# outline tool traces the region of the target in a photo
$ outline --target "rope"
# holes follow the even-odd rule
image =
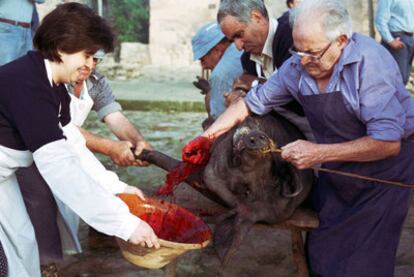
[[[381,179],[370,177],[358,174],[351,173],[332,169],[322,168],[313,167],[314,170],[340,175],[354,178],[364,180],[383,183],[389,185],[391,185],[406,188],[414,188],[414,185],[411,185],[400,182],[392,181]],[[271,152],[280,153],[283,151],[275,145],[273,141],[270,141],[270,146],[262,151],[261,150],[262,154],[266,154]]]

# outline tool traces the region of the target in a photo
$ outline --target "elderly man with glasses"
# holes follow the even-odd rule
[[[393,276],[396,252],[403,222],[410,204],[411,189],[383,184],[382,180],[390,180],[410,184],[414,184],[414,144],[409,138],[414,134],[414,103],[405,89],[397,65],[387,50],[370,38],[353,32],[351,18],[341,0],[305,0],[292,15],[294,47],[290,50],[293,55],[266,83],[250,91],[247,96],[229,107],[221,117],[199,137],[185,146],[183,158],[189,162],[195,162],[209,153],[202,151],[205,142],[216,138],[246,118],[250,113],[263,114],[270,112],[275,107],[294,99],[298,100],[303,107],[316,138],[316,143],[300,140],[282,146],[281,157],[301,169],[312,168],[320,164],[325,168],[376,178],[374,182],[328,173],[319,172],[319,178],[313,189],[311,201],[320,219],[320,227],[308,234],[307,247],[312,276]]]

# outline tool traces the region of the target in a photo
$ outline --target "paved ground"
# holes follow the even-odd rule
[[[282,277],[295,276],[295,270],[292,260],[290,245],[290,237],[288,231],[273,230],[266,228],[254,228],[249,234],[241,246],[240,250],[227,266],[223,267],[216,257],[212,248],[208,247],[201,251],[194,251],[186,253],[178,259],[177,276],[252,276],[256,277],[267,276]],[[164,270],[149,270],[136,267],[125,261],[112,240],[105,240],[97,241],[95,236],[91,242],[88,235],[88,229],[86,225],[81,225],[80,236],[84,253],[68,257],[62,263],[58,264],[62,276],[114,276],[118,277],[141,276],[164,276]],[[157,101],[182,102],[193,102],[202,103],[203,97],[199,94],[197,89],[192,86],[191,82],[198,73],[196,68],[185,71],[178,71],[172,74],[157,68],[147,68],[143,76],[139,80],[124,82],[112,82],[116,96],[120,99],[129,101],[131,100],[151,102]],[[397,257],[397,265],[395,271],[395,277],[401,277],[414,276],[414,205],[412,205],[403,230]],[[208,203],[199,194],[183,186],[178,193],[178,202],[186,206],[206,207]]]
[[[204,277],[295,277],[296,273],[291,253],[290,236],[289,231],[255,227],[249,232],[237,253],[231,260],[227,266],[223,266],[217,258],[211,245],[202,250],[190,251],[181,256],[177,260],[176,276],[181,277],[193,276]],[[80,236],[84,253],[68,257],[59,267],[63,277],[77,276],[81,277],[102,276],[113,277],[152,276],[157,277],[165,276],[165,271],[161,269],[146,269],[137,267],[124,260],[120,252],[112,240],[98,238],[94,236],[90,237],[86,226],[82,224]],[[412,205],[404,227],[397,256],[397,264],[395,270],[395,277],[405,277],[414,276],[414,205]],[[203,208],[211,206],[202,196],[185,186],[181,186],[177,194],[177,202],[186,207],[198,207]]]
[[[148,66],[143,69],[143,73],[138,80],[124,81],[112,81],[111,84],[114,90],[114,93],[117,99],[128,100],[164,101],[179,102],[185,101],[196,102],[202,102],[204,98],[199,92],[199,90],[192,85],[192,83],[200,73],[197,67],[191,67],[178,69],[172,73],[170,69]]]

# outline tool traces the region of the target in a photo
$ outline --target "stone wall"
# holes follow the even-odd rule
[[[202,24],[215,20],[219,0],[208,0],[198,1],[178,0],[174,1],[168,0],[150,0],[150,51],[152,64],[162,66],[180,66],[189,65],[192,61],[191,37]]]
[[[149,46],[147,44],[137,43],[132,43],[126,42],[121,44],[120,58],[119,62],[116,62],[113,54],[107,54],[104,60],[99,65],[98,70],[103,74],[110,79],[122,80],[137,79],[141,74],[141,70],[143,66],[150,64]]]
[[[63,0],[48,0],[41,4],[36,4],[40,18],[42,18],[48,13],[54,9],[57,5],[66,2],[76,2],[83,3],[89,5],[91,5],[94,0],[77,0],[73,1]]]
[[[191,42],[191,38],[199,27],[207,22],[216,20],[216,15],[219,3],[219,0],[190,1],[182,0],[172,1],[170,0],[150,0],[150,52],[152,64],[159,66],[182,66],[194,64],[192,60]],[[354,31],[369,35],[368,1],[352,0],[345,0],[353,20]],[[271,8],[274,17],[278,17],[287,9],[285,1],[265,0],[266,4]]]
[[[120,53],[120,63],[116,63],[112,56],[108,56],[100,67],[111,77],[121,79],[126,79],[135,78],[139,76],[142,66],[149,64],[157,67],[169,67],[173,70],[178,67],[197,66],[199,63],[192,60],[191,38],[199,27],[205,23],[215,21],[218,7],[220,0],[205,0],[199,1],[177,0],[173,1],[169,0],[150,0],[150,33],[149,44],[145,45],[138,43],[122,43]],[[352,0],[345,0],[354,22],[354,31],[361,32],[365,34],[369,34],[369,26],[368,1]],[[285,1],[265,0],[274,17],[278,17],[287,9]],[[41,18],[58,4],[66,1],[58,0],[48,0],[45,4],[37,5]],[[79,0],[75,2],[85,3],[90,5],[94,0]]]
[[[360,1],[362,0],[344,0],[350,13],[353,20],[353,27],[355,32],[360,32],[369,35],[369,27],[368,4],[367,0]],[[264,0],[271,9],[274,16],[277,17],[281,15],[287,9],[285,1]]]

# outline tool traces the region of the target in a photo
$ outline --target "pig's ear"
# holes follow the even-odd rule
[[[230,168],[236,168],[240,166],[241,164],[241,156],[242,152],[245,148],[245,146],[240,136],[239,139],[235,140],[235,139],[232,140],[231,150],[229,154],[230,154],[230,158],[229,160],[230,164],[229,165]]]
[[[213,236],[214,246],[218,256],[223,265],[226,265],[234,254],[236,253],[241,243],[245,236],[254,224],[249,218],[242,215],[237,212],[235,208],[227,213],[222,215],[217,222],[215,231]]]
[[[288,165],[288,169],[290,177],[291,177],[282,184],[282,188],[281,192],[283,197],[289,198],[293,198],[299,195],[303,190],[303,185],[299,178],[299,173],[297,169],[293,168],[293,166],[292,165]]]
[[[241,164],[241,153],[237,152],[238,151],[233,151],[230,161],[231,161],[230,168],[236,168],[240,166]]]
[[[281,187],[281,196],[288,198],[292,198],[297,196],[301,193],[303,189],[303,185],[298,176],[298,170],[291,165],[287,162],[282,159],[278,153],[272,153],[273,167],[273,171],[276,176],[278,182]]]

